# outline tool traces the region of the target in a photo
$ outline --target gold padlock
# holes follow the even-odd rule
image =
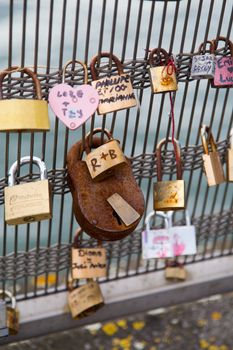
[[[97,91],[99,95],[99,105],[97,110],[100,115],[136,106],[137,104],[131,81],[130,74],[124,74],[122,65],[119,59],[114,55],[107,52],[102,52],[92,58],[90,65],[91,74],[93,80],[91,84]],[[106,77],[98,79],[97,71],[95,66],[97,62],[102,57],[107,57],[111,59],[116,65],[118,71],[118,75],[111,75],[110,77]]]
[[[157,183],[154,184],[154,210],[163,211],[185,209],[185,186],[184,181],[182,178],[182,171],[181,156],[179,144],[177,140],[172,141],[172,137],[167,139],[162,139],[157,146],[156,150],[157,162]],[[173,144],[176,162],[177,176],[177,180],[162,181],[162,159],[161,152],[162,146],[169,142]]]
[[[183,265],[178,263],[178,262],[173,261],[175,262],[169,262],[166,264],[165,273],[165,278],[169,280],[178,281],[182,281],[186,280],[187,276],[186,270],[185,269]]]
[[[230,132],[230,147],[227,151],[227,181],[229,182],[233,182],[233,127]]]
[[[42,100],[42,95],[40,83],[38,79],[36,74],[27,68],[11,67],[0,73],[0,131],[47,131],[50,129],[50,125],[48,111],[48,105],[47,101]],[[19,71],[25,73],[31,77],[35,85],[37,100],[33,99],[3,99],[2,83],[6,75],[15,71]]]
[[[7,306],[7,325],[9,332],[10,335],[15,335],[18,333],[19,329],[19,312],[16,308],[16,299],[11,292],[10,292],[6,290],[0,290],[0,294],[9,298],[11,302],[11,306]]]
[[[39,166],[40,172],[40,181],[31,182],[15,185],[15,178],[18,166],[18,162],[16,161],[9,170],[8,177],[8,187],[5,187],[4,191],[5,203],[5,220],[7,224],[11,225],[24,224],[36,221],[39,221],[52,218],[51,203],[50,185],[47,179],[47,172],[45,164],[40,158],[27,156],[20,158],[19,165],[21,165],[32,162]]]
[[[156,48],[151,51],[148,59],[150,66],[149,73],[151,84],[152,93],[161,93],[171,91],[176,91],[178,88],[176,76],[176,71],[175,64],[168,54],[164,49],[160,48],[160,49]],[[159,58],[159,62],[154,67],[155,55]]]
[[[217,147],[215,143],[213,135],[209,127],[205,125],[202,125],[200,129],[200,133],[203,147],[204,151],[204,155],[202,155],[204,168],[205,173],[207,178],[208,186],[213,186],[225,182],[225,178],[223,169],[219,154],[217,150]],[[211,152],[209,152],[209,148],[208,145],[212,146],[211,147]],[[208,136],[208,138],[206,138],[206,132]]]
[[[86,136],[86,151],[87,155],[85,160],[92,179],[95,181],[100,181],[112,175],[114,169],[118,168],[122,166],[127,163],[126,159],[121,149],[118,141],[112,138],[111,133],[106,129],[104,129],[104,133],[108,136],[108,141],[104,143],[99,147],[91,151],[90,146],[90,132]],[[93,130],[92,135],[99,133],[103,131],[100,127]]]
[[[78,240],[79,236],[82,232],[82,229],[78,229],[76,232],[73,245],[72,244],[72,249],[71,253],[72,257],[72,269],[71,271],[72,275],[72,279],[93,278],[105,277],[107,272],[106,269],[106,250],[102,247],[102,243],[98,242],[99,247],[87,248],[80,248]]]
[[[80,287],[76,288],[73,287],[73,281],[69,277],[68,286],[69,290],[68,297],[68,302],[71,313],[73,319],[79,319],[90,315],[95,312],[99,309],[104,306],[104,301],[102,293],[100,288],[97,282],[92,279],[88,279],[86,284]]]

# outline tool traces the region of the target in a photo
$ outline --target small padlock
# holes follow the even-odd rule
[[[191,74],[190,74],[193,79],[212,79],[214,78],[215,70],[215,56],[213,52],[214,48],[214,43],[215,42],[207,40],[206,43],[202,43],[199,48],[198,51],[197,55],[193,55],[192,60],[191,70]],[[208,50],[207,51],[205,47],[208,42],[209,45],[210,43],[210,49]]]
[[[169,223],[167,215],[165,213],[157,211],[157,212],[153,211],[148,214],[145,220],[146,228],[142,233],[142,255],[143,259],[149,259],[154,258],[159,259],[164,258],[173,257],[171,246],[171,242],[169,230]],[[157,229],[150,229],[150,220],[156,216],[161,216],[165,224],[165,228]]]
[[[182,281],[186,280],[187,276],[186,270],[185,270],[184,266],[176,261],[169,261],[171,262],[167,262],[165,270],[165,278],[169,280],[178,281]]]
[[[114,55],[107,52],[102,52],[92,58],[90,65],[91,75],[93,80],[91,84],[97,91],[99,95],[99,105],[97,110],[98,114],[102,115],[108,113],[116,111],[133,107],[137,105],[137,102],[133,91],[133,87],[131,81],[130,74],[124,74],[122,65],[119,59]],[[111,59],[116,65],[118,71],[118,75],[113,75],[99,79],[98,78],[96,67],[96,63],[102,58],[100,57],[107,57]]]
[[[0,294],[9,298],[11,303],[11,307],[7,305],[6,310],[7,325],[9,332],[10,335],[15,335],[18,333],[19,329],[19,312],[16,308],[16,299],[11,292],[10,292],[6,290],[0,290]]]
[[[106,269],[106,250],[102,247],[102,243],[100,241],[98,247],[90,248],[82,248],[79,246],[78,237],[82,233],[82,229],[78,229],[75,235],[74,242],[72,246],[72,269],[71,271],[72,275],[72,279],[93,278],[105,277],[107,272]]]
[[[7,315],[6,302],[4,300],[0,300],[0,338],[1,338],[5,337],[9,335],[9,331],[7,325]]]
[[[86,284],[80,287],[76,288],[73,287],[73,281],[69,278],[69,285],[68,302],[71,313],[73,319],[79,319],[88,316],[93,313],[94,313],[99,309],[104,306],[104,301],[102,293],[100,288],[97,282],[92,279],[88,279]]]
[[[209,127],[205,125],[202,125],[200,129],[201,138],[204,151],[204,153],[202,156],[204,164],[204,169],[207,179],[208,185],[211,186],[217,185],[222,183],[226,181],[225,180],[224,173],[219,154],[217,150],[217,147],[215,143],[214,138],[211,131]],[[211,147],[211,152],[209,152],[209,148],[208,145],[212,146]],[[206,139],[206,132],[208,135],[208,139]]]
[[[0,131],[47,131],[50,129],[50,125],[48,111],[48,104],[46,100],[42,100],[42,95],[40,83],[38,79],[36,74],[27,68],[11,67],[0,73]],[[25,73],[31,77],[34,83],[37,97],[37,100],[33,99],[3,99],[3,95],[2,86],[3,80],[7,74],[15,72],[13,71],[19,71]]]
[[[4,191],[5,201],[5,220],[7,224],[12,225],[23,224],[52,218],[51,205],[51,193],[50,184],[47,178],[47,172],[45,164],[40,158],[27,156],[20,158],[19,165],[21,165],[32,162],[39,166],[40,172],[40,181],[31,182],[15,185],[15,179],[18,168],[18,162],[16,161],[9,170],[8,177],[8,187],[5,187]]]
[[[230,147],[227,151],[227,181],[229,182],[233,182],[233,127],[230,132]]]
[[[106,129],[104,129],[104,133],[108,136],[108,141],[104,143],[99,147],[91,151],[90,142],[90,133],[87,134],[85,139],[86,145],[86,151],[87,155],[85,160],[92,179],[95,181],[100,181],[112,175],[114,170],[122,166],[127,163],[126,159],[120,147],[118,140],[113,139],[111,133]],[[103,132],[102,128],[97,128],[93,130],[92,135]]]
[[[177,140],[172,141],[172,137],[167,139],[162,139],[157,146],[156,150],[157,162],[157,183],[154,184],[154,209],[155,211],[159,210],[164,211],[185,209],[185,186],[184,181],[182,178],[182,173],[181,154],[179,144]],[[173,144],[176,162],[177,176],[177,180],[162,181],[162,157],[161,152],[162,146],[169,142]]]
[[[216,55],[216,65],[215,69],[214,80],[210,82],[212,87],[232,87],[233,85],[233,43],[228,39],[224,37],[220,36],[217,39],[213,40],[214,44],[213,49],[213,53],[215,53]],[[227,45],[229,49],[230,53],[230,56],[217,56],[216,52],[218,44],[219,41],[223,41],[225,42],[225,46]]]
[[[151,83],[151,88],[153,93],[161,93],[170,91],[176,91],[178,88],[176,76],[176,69],[174,61],[169,57],[168,53],[164,49],[160,48],[160,49],[156,48],[151,51],[148,60],[150,65],[149,72],[150,79]],[[156,55],[158,59],[154,64],[155,59],[154,57]],[[156,66],[153,65],[156,64]]]

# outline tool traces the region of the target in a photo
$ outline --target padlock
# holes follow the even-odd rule
[[[73,319],[79,319],[91,315],[104,306],[104,301],[102,293],[100,288],[97,282],[92,279],[87,279],[87,283],[77,288],[73,288],[73,281],[69,278],[68,284],[69,286],[68,299],[68,303],[71,313]]]
[[[213,40],[214,44],[213,51],[216,55],[216,65],[215,69],[214,80],[210,82],[212,87],[232,87],[233,85],[233,43],[228,39],[224,37],[220,36],[217,39]],[[219,40],[220,41],[224,41],[226,46],[228,46],[230,52],[230,56],[217,56],[217,52],[216,52]]]
[[[225,178],[224,173],[219,154],[217,150],[217,147],[215,143],[214,138],[211,131],[209,127],[205,125],[202,125],[200,129],[201,138],[204,151],[204,154],[202,155],[204,168],[205,173],[207,178],[208,186],[212,186],[220,184],[224,182],[225,182]],[[208,145],[212,146],[211,147],[211,151],[209,153],[209,149]],[[208,138],[206,138],[206,133],[208,134]]]
[[[151,51],[148,60],[150,65],[149,72],[152,93],[160,93],[167,92],[176,91],[178,88],[176,76],[176,69],[174,61],[170,57],[166,50],[159,48],[161,49],[156,48]],[[155,55],[156,55],[159,61],[155,63],[156,65],[154,67]]]
[[[169,280],[179,281],[183,281],[186,280],[187,276],[186,270],[185,270],[184,266],[176,261],[169,261],[171,262],[167,262],[165,270],[165,278]]]
[[[72,256],[72,267],[71,271],[72,275],[72,279],[93,278],[106,277],[106,250],[102,247],[102,243],[98,241],[98,247],[90,248],[82,248],[79,246],[78,237],[82,233],[82,229],[78,229],[76,232],[73,245],[72,246],[72,250],[71,254]]]
[[[157,146],[156,150],[157,162],[157,183],[154,184],[154,209],[155,211],[159,210],[164,211],[185,209],[185,186],[184,181],[182,178],[182,173],[181,154],[179,144],[177,140],[172,141],[172,137],[167,139],[162,139]],[[161,152],[162,146],[170,142],[173,144],[175,156],[177,173],[177,180],[162,181],[162,159]]]
[[[90,65],[91,75],[93,80],[91,84],[97,91],[99,95],[99,105],[97,110],[98,114],[102,115],[108,113],[114,112],[120,110],[130,108],[136,106],[137,104],[131,81],[130,74],[124,74],[122,65],[119,59],[114,55],[107,52],[102,52],[92,58]],[[118,75],[111,75],[110,77],[106,77],[98,79],[97,71],[95,66],[97,62],[102,58],[100,57],[107,57],[115,63],[118,71]]]
[[[227,181],[229,182],[233,182],[233,127],[230,132],[230,147],[227,151]]]
[[[127,162],[118,142],[120,141],[113,139],[111,133],[106,129],[104,129],[104,133],[108,136],[108,141],[104,143],[99,147],[91,151],[90,142],[90,133],[87,134],[85,139],[86,145],[86,151],[87,155],[85,160],[89,171],[91,176],[94,181],[100,181],[112,175],[115,169],[117,169],[127,163]],[[103,132],[102,128],[97,128],[93,130],[92,135]]]
[[[154,258],[158,259],[163,258],[173,257],[171,246],[171,243],[169,229],[169,224],[167,215],[163,212],[158,212],[153,211],[148,214],[145,220],[146,228],[142,233],[142,255],[143,259],[147,259]],[[150,229],[150,220],[156,216],[161,216],[165,224],[165,228],[157,229]]]
[[[40,158],[27,156],[20,158],[19,165],[21,165],[32,162],[38,166],[40,170],[40,181],[31,182],[15,185],[15,179],[18,168],[18,162],[16,161],[9,170],[8,175],[8,187],[5,187],[4,191],[5,201],[5,220],[7,224],[12,225],[23,224],[52,218],[51,205],[51,193],[50,184],[47,178],[47,172],[45,164]]]
[[[50,125],[48,111],[48,104],[46,100],[42,100],[41,86],[36,74],[27,68],[11,67],[0,73],[0,131],[47,131],[50,129]],[[19,71],[25,73],[31,77],[35,86],[37,100],[33,99],[3,99],[3,95],[2,86],[3,80],[7,74],[13,73],[15,71]]]
[[[214,43],[215,42],[207,40],[206,43],[202,43],[199,48],[198,51],[197,55],[194,54],[192,58],[191,72],[190,76],[194,79],[212,79],[214,78],[215,70],[215,56],[213,52],[214,50]],[[206,45],[207,43],[210,45],[210,49],[206,51]]]
[[[5,337],[9,335],[9,331],[7,325],[7,315],[6,302],[4,300],[0,300],[0,338],[1,338]]]
[[[10,292],[6,290],[0,290],[0,295],[2,295],[9,298],[11,303],[11,307],[7,305],[6,310],[7,326],[10,335],[15,335],[18,333],[19,329],[19,312],[16,307],[16,299],[11,292]]]

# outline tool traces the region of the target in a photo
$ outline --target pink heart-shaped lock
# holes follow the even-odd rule
[[[69,129],[74,130],[81,126],[81,125],[87,121],[96,110],[98,106],[99,102],[99,98],[98,93],[92,86],[85,84],[79,86],[75,88],[72,87],[67,84],[63,83],[57,85],[50,90],[49,95],[49,103],[53,111],[56,115]]]

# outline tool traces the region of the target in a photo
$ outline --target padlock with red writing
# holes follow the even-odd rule
[[[213,53],[217,54],[216,55],[216,63],[214,79],[211,83],[212,87],[232,87],[233,85],[233,43],[228,39],[224,37],[220,36],[212,42],[214,42]],[[218,46],[219,41],[223,41],[227,47],[229,52],[230,52],[230,56],[219,56],[220,52],[216,51]]]

